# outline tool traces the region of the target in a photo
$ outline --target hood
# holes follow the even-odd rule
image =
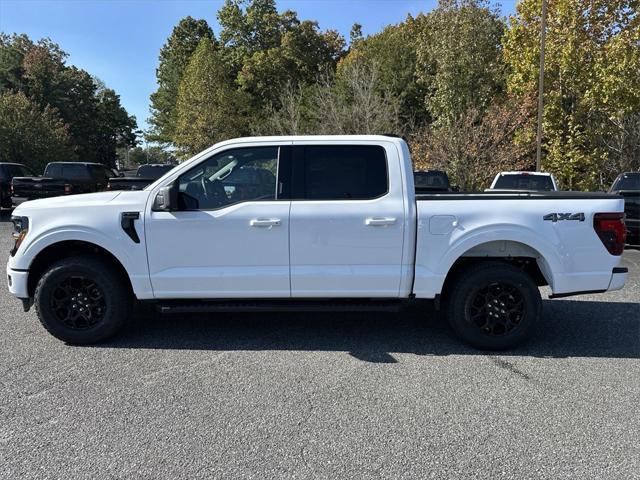
[[[87,207],[102,205],[112,201],[122,193],[121,191],[107,191],[94,193],[69,195],[39,199],[25,202],[21,204],[14,210],[14,214],[35,209],[56,209],[70,207],[89,206]]]

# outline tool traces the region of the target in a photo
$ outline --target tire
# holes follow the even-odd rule
[[[539,319],[542,305],[539,289],[529,274],[518,268],[505,262],[487,261],[472,266],[458,274],[448,295],[447,304],[447,314],[450,325],[460,338],[473,347],[484,350],[504,350],[513,348],[528,339]]]
[[[131,308],[131,295],[113,267],[92,257],[84,256],[64,258],[50,266],[38,281],[35,292],[34,300],[37,316],[44,327],[55,337],[70,344],[80,345],[97,343],[113,336],[119,331],[127,319]]]

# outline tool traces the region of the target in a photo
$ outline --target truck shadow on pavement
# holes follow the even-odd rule
[[[131,322],[116,339],[98,347],[127,348],[214,350],[219,351],[288,350],[345,352],[362,361],[377,363],[396,363],[395,354],[436,355],[475,355],[483,353],[462,344],[455,336],[439,313],[434,311],[429,303],[417,302],[407,305],[400,314],[378,313],[286,313],[194,315],[160,315],[149,309],[142,309],[135,314]],[[542,319],[532,340],[517,349],[501,353],[505,355],[541,357],[585,357],[640,358],[640,303],[555,300],[544,302]]]

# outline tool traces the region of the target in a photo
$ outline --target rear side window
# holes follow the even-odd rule
[[[497,181],[494,187],[495,189],[516,190],[528,190],[553,191],[553,184],[551,178],[548,176],[534,175],[502,175]]]
[[[303,175],[305,198],[312,200],[360,200],[377,198],[387,193],[388,189],[388,178],[386,157],[384,148],[380,146],[361,145],[343,146],[331,145],[333,146],[304,146]]]

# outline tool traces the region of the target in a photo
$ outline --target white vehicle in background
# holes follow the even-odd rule
[[[134,301],[154,302],[161,313],[297,310],[395,310],[407,298],[433,299],[446,310],[453,329],[469,344],[486,349],[510,348],[527,338],[539,319],[542,305],[539,285],[549,285],[554,297],[622,289],[628,270],[619,266],[625,242],[624,201],[620,196],[603,193],[562,192],[416,193],[408,145],[400,137],[364,136],[304,136],[243,138],[222,142],[186,161],[141,191],[115,191],[31,201],[16,207],[13,217],[15,243],[7,268],[9,290],[28,310],[34,302],[40,322],[55,337],[77,345],[105,340],[122,328]]]
[[[558,191],[557,183],[552,174],[542,172],[520,171],[499,172],[494,179],[488,191],[502,190],[503,191]]]

